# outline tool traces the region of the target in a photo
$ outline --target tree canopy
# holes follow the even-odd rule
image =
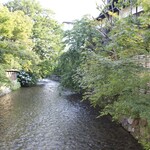
[[[148,21],[150,16],[149,9],[148,0],[143,0],[142,3],[144,10],[144,12],[138,17],[131,15],[125,18],[120,19],[117,15],[112,12],[108,15],[112,15],[112,19],[106,18],[101,23],[88,17],[84,17],[80,20],[74,22],[73,28],[65,33],[65,42],[69,45],[68,51],[64,53],[60,58],[58,69],[61,76],[62,82],[61,80],[62,85],[69,87],[77,91],[82,92],[84,100],[88,99],[93,106],[99,106],[103,109],[100,115],[105,115],[110,114],[115,120],[119,120],[123,116],[146,119],[150,126],[150,108],[149,110],[150,103],[149,99],[150,95],[150,85],[149,87],[150,77],[149,68],[146,64],[150,55],[150,32],[149,28],[150,26]],[[131,2],[128,6],[132,7]],[[143,59],[139,59],[141,56]]]
[[[0,40],[0,62],[4,70],[7,69],[13,69],[13,68],[21,70],[29,71],[39,76],[45,77],[51,74],[53,69],[57,62],[57,59],[61,52],[62,48],[62,35],[63,33],[61,27],[57,21],[53,19],[53,15],[52,11],[43,8],[38,1],[34,0],[15,0],[7,3],[3,6],[1,3],[0,16],[0,31],[1,35]]]
[[[11,12],[5,7],[1,5],[0,14],[1,18],[0,27],[1,38],[0,39],[0,63],[3,69],[14,69],[12,68],[19,69],[24,69],[31,70],[31,65],[33,62],[37,62],[38,58],[35,53],[31,50],[31,48],[33,44],[31,39],[30,38],[33,25],[32,20],[22,12],[20,11]]]

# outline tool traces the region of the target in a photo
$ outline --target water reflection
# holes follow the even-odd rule
[[[22,149],[29,150],[141,150],[140,145],[126,132],[119,126],[112,123],[109,119],[105,117],[96,119],[98,112],[93,110],[88,104],[82,103],[80,102],[80,98],[76,95],[72,95],[70,91],[65,91],[60,97],[59,90],[59,84],[53,81],[49,81],[36,87],[27,88],[23,88],[0,98],[0,150],[18,150]]]
[[[7,95],[5,96],[3,101],[1,101],[0,106],[0,108],[2,108],[6,111],[8,111],[10,108],[11,110],[11,108],[13,104],[12,105],[13,101],[11,100],[11,96],[9,95]]]

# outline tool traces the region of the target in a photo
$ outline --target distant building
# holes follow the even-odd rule
[[[66,30],[71,30],[73,26],[74,23],[73,22],[65,21],[63,23],[63,29]]]
[[[137,16],[142,12],[143,12],[143,8],[141,6],[135,5],[134,6],[134,2],[132,8],[130,5],[132,4],[130,4],[127,6],[123,5],[125,6],[122,6],[122,9],[118,8],[116,4],[118,3],[118,0],[106,0],[105,3],[106,1],[106,6],[104,7],[102,11],[96,19],[99,21],[100,21],[106,18],[110,19],[113,17],[108,13],[111,12],[118,14],[119,18],[124,18],[130,15],[131,14]],[[129,0],[124,0],[124,4],[125,3],[129,2]]]
[[[119,13],[119,9],[115,7],[115,3],[119,2],[117,1],[119,0],[113,0],[111,3],[111,0],[104,0],[107,2],[105,4],[107,5],[105,6],[104,7],[102,11],[96,19],[99,21],[105,19],[105,18],[109,18],[110,17],[109,12],[110,11],[115,13]]]

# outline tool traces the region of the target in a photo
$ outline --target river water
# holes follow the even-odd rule
[[[81,102],[79,97],[68,90],[62,91],[60,95],[60,90],[59,83],[49,80],[44,83],[35,87],[26,88],[22,88],[16,91],[6,95],[0,98],[0,150],[143,150],[134,138],[121,127],[111,122],[108,117],[96,118],[98,114],[98,111],[94,110],[89,104]]]

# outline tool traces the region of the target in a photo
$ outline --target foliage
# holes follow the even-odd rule
[[[4,83],[9,79],[6,79],[6,75],[5,70],[8,69],[19,69],[32,70],[33,65],[34,65],[38,62],[38,58],[34,52],[30,50],[33,45],[32,41],[30,39],[32,29],[33,25],[32,20],[21,11],[10,12],[7,8],[2,5],[1,6],[0,15],[1,19],[0,24],[0,31],[1,35],[0,40],[0,58],[1,68],[2,66],[0,73],[1,73],[3,77],[0,80],[1,84],[3,81]]]
[[[121,116],[133,117],[146,119],[150,127],[150,98],[150,84],[149,86],[150,79],[150,75],[149,68],[145,67],[146,60],[144,57],[149,57],[150,53],[150,31],[149,29],[150,25],[148,20],[150,19],[148,0],[143,0],[142,4],[145,10],[139,17],[131,15],[127,18],[121,19],[112,13],[111,14],[114,18],[110,20],[108,18],[101,22],[96,22],[92,20],[85,18],[75,22],[71,31],[67,31],[65,41],[69,46],[68,51],[64,53],[60,58],[59,67],[60,74],[62,78],[62,84],[65,86],[72,87],[78,91],[82,91],[85,99],[89,100],[93,106],[99,106],[104,109],[101,111],[101,115],[105,115],[110,114],[114,119],[119,120]],[[140,56],[144,56],[142,60],[138,59]],[[133,7],[131,3],[130,2],[130,7]]]
[[[3,66],[2,65],[1,63],[0,66],[0,87],[4,85],[10,84],[10,83],[9,79],[6,77],[6,74]]]
[[[61,52],[62,48],[62,41],[61,43],[63,33],[61,27],[58,23],[58,22],[53,19],[53,12],[50,10],[45,9],[41,7],[41,6],[37,0],[16,0],[6,3],[6,5],[9,9],[9,10],[14,12],[15,11],[17,10],[22,11],[28,16],[31,18],[33,23],[32,34],[31,38],[34,44],[34,45],[32,48],[33,51],[38,55],[40,59],[40,63],[38,64],[39,70],[38,68],[38,73],[43,77],[47,76],[51,73],[54,68],[55,67],[48,67],[51,66],[55,66],[56,62],[57,64],[57,59],[59,56]]]
[[[60,54],[62,49],[62,45],[61,41],[63,32],[62,33],[61,27],[58,22],[53,19],[53,13],[49,10],[42,8],[38,1],[34,0],[16,0],[8,2],[4,5],[0,5],[0,31],[1,35],[0,40],[0,62],[2,65],[3,70],[10,69],[14,69],[23,70],[28,72],[32,72],[34,74],[39,77],[41,76],[43,77],[47,76],[52,73],[52,71],[57,63],[57,59]],[[2,70],[1,75],[4,79],[5,74]]]
[[[38,66],[40,69],[39,68],[39,73],[40,77],[44,77],[42,78],[47,77],[48,77],[52,74],[55,67],[54,64],[56,63],[53,63],[49,60],[45,60],[41,61],[38,65]]]
[[[32,73],[23,71],[20,71],[18,75],[17,76],[18,80],[20,83],[22,87],[30,86],[35,84],[37,79],[36,78]]]
[[[95,51],[97,45],[98,48],[99,43],[96,43],[96,42],[100,35],[99,34],[96,30],[95,27],[95,21],[91,22],[88,16],[86,16],[81,19],[82,20],[77,20],[74,22],[73,29],[71,30],[66,31],[65,34],[64,38],[68,49],[62,54],[59,60],[57,68],[55,71],[56,71],[58,75],[61,75],[61,81],[64,86],[72,88],[78,90],[78,84],[73,81],[73,76],[76,72],[77,68],[79,67],[82,62],[83,56],[85,54],[81,53],[86,51],[86,49],[89,49],[89,51]]]
[[[99,43],[101,41],[101,46],[98,52],[92,51],[87,53],[87,57],[77,69],[77,73],[74,78],[74,81],[77,82],[84,91],[85,98],[88,98],[94,106],[98,105],[104,108],[103,114],[111,114],[114,118],[118,118],[122,115],[133,115],[133,116],[145,118],[150,121],[150,116],[147,115],[149,111],[148,107],[149,105],[149,94],[147,93],[150,89],[148,85],[149,81],[149,74],[148,69],[143,67],[134,57],[138,55],[149,55],[150,46],[148,40],[149,42],[149,34],[148,26],[143,26],[148,23],[143,24],[144,16],[146,20],[147,13],[145,11],[145,14],[138,18],[134,18],[133,16],[115,21],[115,25],[113,24],[110,29],[105,39],[103,37],[103,40],[99,39]]]
[[[10,88],[13,92],[14,91],[20,88],[21,87],[20,82],[16,81],[11,81]]]
[[[42,8],[38,1],[36,0],[12,0],[8,2],[4,5],[12,12],[13,11],[21,10],[22,11],[27,15],[32,18],[38,15],[39,15],[39,14],[42,10]]]

